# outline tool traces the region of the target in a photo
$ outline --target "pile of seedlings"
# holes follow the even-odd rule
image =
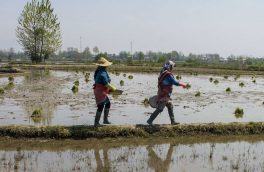
[[[120,80],[120,86],[124,86],[124,80]]]
[[[177,75],[176,78],[177,80],[181,80],[183,78],[179,75]]]
[[[34,110],[31,116],[32,120],[36,123],[39,123],[41,121],[42,115],[43,114],[42,109],[38,109]]]
[[[79,81],[77,79],[74,83],[73,87],[71,88],[73,89],[71,89],[74,94],[78,92],[79,90]]]
[[[217,85],[219,82],[216,78],[214,81],[214,85],[215,83]]]
[[[197,93],[196,91],[195,97],[200,97],[201,95],[200,91],[198,91]]]
[[[235,81],[239,78],[241,77],[238,75],[237,74],[234,78]]]
[[[90,73],[85,73],[85,82],[87,83],[91,80],[89,79],[90,77]]]
[[[246,85],[242,82],[240,82],[239,85],[240,87],[244,87]]]
[[[146,106],[150,105],[149,104],[149,100],[150,99],[146,98],[143,100],[143,104]]]
[[[4,87],[5,90],[9,90],[13,88],[14,86],[14,77],[13,76],[9,76],[8,79],[9,83]]]
[[[3,88],[0,88],[0,95],[3,95],[5,92]]]
[[[226,87],[226,92],[229,93],[231,92],[231,88],[229,86],[227,89]]]
[[[244,112],[242,108],[237,108],[239,107],[236,108],[234,113],[236,118],[242,118],[244,114]]]
[[[133,79],[133,75],[129,75],[128,78],[129,79]]]
[[[188,83],[187,82],[186,89],[190,89],[191,87],[192,86]]]

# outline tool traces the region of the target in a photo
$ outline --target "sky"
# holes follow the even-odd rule
[[[260,57],[264,57],[264,9],[264,0],[73,0],[51,0],[54,11],[58,16],[60,22],[63,45],[62,50],[68,47],[73,47],[80,48],[80,37],[82,37],[82,48],[98,46],[100,51],[111,53],[118,53],[121,51],[130,51],[130,44],[131,40],[133,44],[133,51],[159,51],[168,52],[174,50],[187,54],[192,53],[198,54],[213,53],[217,53],[224,57],[232,54],[237,55],[244,55]],[[25,4],[29,0],[0,0],[0,49],[8,49],[12,47],[16,50],[21,52],[22,48],[17,42],[15,31],[18,24],[17,20],[21,13]]]

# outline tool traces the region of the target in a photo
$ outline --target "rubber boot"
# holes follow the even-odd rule
[[[168,107],[168,111],[171,122],[172,125],[176,125],[180,123],[176,122],[175,121],[173,109],[173,106],[171,105],[166,106]]]
[[[150,125],[154,125],[152,124],[154,120],[157,116],[158,116],[161,111],[157,109],[151,114],[151,115],[149,119],[148,118],[147,123]]]
[[[94,123],[94,127],[96,127],[100,126],[100,123],[99,123],[102,112],[98,111],[97,110]]]
[[[103,123],[106,124],[111,124],[108,120],[109,111],[110,109],[105,108],[104,111],[104,119]]]

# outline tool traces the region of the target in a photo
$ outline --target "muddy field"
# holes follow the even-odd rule
[[[14,76],[14,87],[6,90],[4,94],[0,95],[0,125],[18,124],[29,125],[89,125],[93,124],[96,109],[92,86],[93,84],[93,72],[87,71],[83,72],[73,71],[68,71],[33,70],[24,76]],[[200,123],[223,122],[258,122],[264,120],[264,91],[263,93],[264,79],[262,76],[213,75],[199,75],[181,74],[181,80],[190,84],[191,89],[183,89],[179,87],[174,87],[172,98],[175,114],[176,121],[183,123]],[[156,94],[157,90],[157,73],[132,73],[114,72],[110,74],[113,84],[124,91],[124,95],[110,95],[112,105],[110,115],[110,119],[113,124],[144,124],[154,109],[143,103],[144,99]],[[164,124],[170,123],[166,109],[159,117],[153,123]],[[0,77],[0,88],[5,87],[8,83],[8,77]],[[41,109],[42,113],[40,118],[32,118],[33,110]],[[76,80],[79,80],[78,92],[74,93],[71,90]],[[237,107],[242,108],[245,114],[236,115],[233,113]],[[124,80],[124,86],[120,85],[120,80]],[[86,73],[91,73],[88,78]],[[226,91],[229,86],[231,91]],[[129,75],[134,77],[129,79]]]
[[[263,149],[264,143],[260,136],[249,137],[220,137],[198,138],[196,137],[168,139],[164,138],[160,139],[128,139],[124,140],[120,139],[111,139],[79,141],[69,140],[60,141],[46,140],[12,140],[4,138],[0,139],[0,171],[123,171],[147,171],[151,172],[158,171],[195,171],[199,172],[224,171],[243,171],[252,172],[264,170],[263,157]]]

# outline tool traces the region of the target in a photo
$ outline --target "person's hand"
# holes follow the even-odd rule
[[[179,85],[183,87],[183,88],[187,88],[187,84],[182,82],[181,81]]]

